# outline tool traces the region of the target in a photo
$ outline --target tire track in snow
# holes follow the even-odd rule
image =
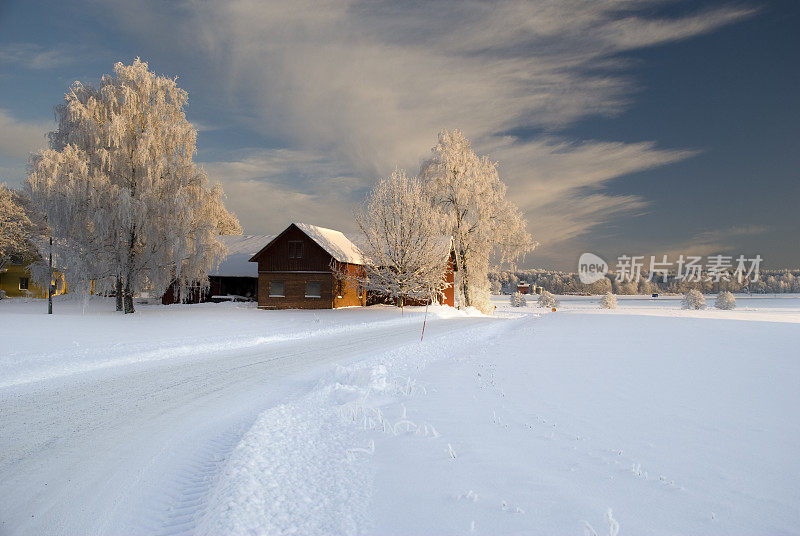
[[[157,491],[157,499],[149,511],[144,510],[136,514],[138,518],[149,522],[143,528],[147,533],[157,536],[178,536],[192,534],[196,527],[198,515],[202,510],[215,474],[228,457],[250,424],[242,423],[230,427],[218,436],[204,442],[199,449],[177,464],[169,473],[167,480],[172,485]]]

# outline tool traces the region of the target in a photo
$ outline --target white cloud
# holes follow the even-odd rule
[[[0,155],[19,159],[26,158],[29,154],[47,146],[46,133],[54,128],[52,122],[26,122],[15,118],[6,110],[0,108]]]

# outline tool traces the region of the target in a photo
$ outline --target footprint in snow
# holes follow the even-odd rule
[[[516,513],[523,514],[526,512],[517,506],[511,507],[506,501],[502,501],[501,504],[501,510],[511,513]]]

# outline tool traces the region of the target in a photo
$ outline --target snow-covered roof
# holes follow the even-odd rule
[[[224,235],[217,238],[227,247],[228,251],[227,255],[217,268],[208,273],[211,276],[240,277],[258,277],[258,267],[256,263],[248,262],[252,257],[274,239],[274,235]]]
[[[363,258],[361,253],[357,246],[342,233],[338,231],[313,225],[301,223],[293,223],[333,257],[336,261],[354,264],[363,264]]]

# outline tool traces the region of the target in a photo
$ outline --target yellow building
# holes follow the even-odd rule
[[[39,286],[34,283],[30,275],[26,269],[28,265],[16,264],[10,264],[0,269],[0,290],[4,291],[7,297],[22,297],[47,298],[47,289]],[[66,287],[63,276],[58,273],[54,273],[53,282],[55,289],[54,295],[66,294]]]

